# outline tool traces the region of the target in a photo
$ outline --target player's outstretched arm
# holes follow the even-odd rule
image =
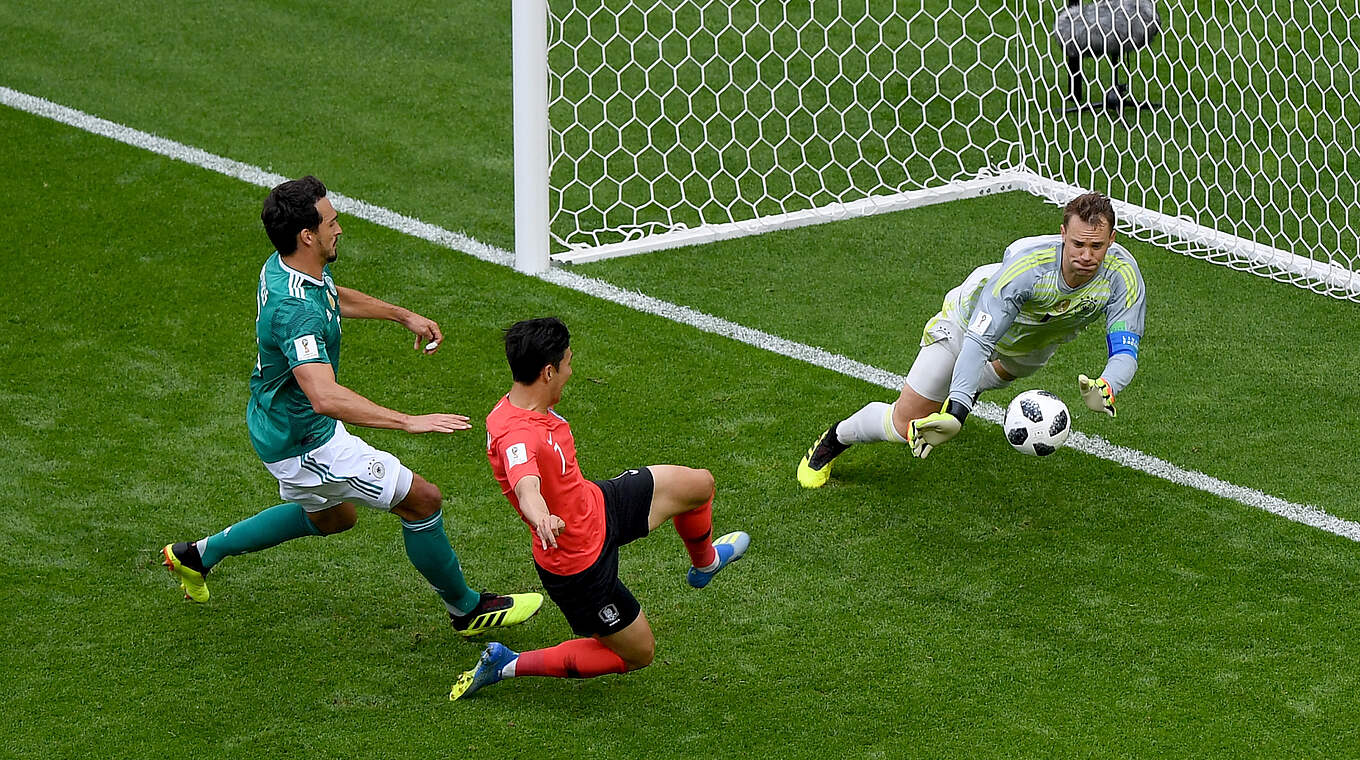
[[[908,442],[916,458],[925,458],[935,446],[950,440],[958,434],[980,390],[980,378],[999,337],[1006,332],[1016,316],[1023,294],[1004,300],[997,299],[995,295],[986,295],[988,288],[983,288],[984,295],[975,308],[953,368],[949,393],[941,411],[911,422],[908,431]]]
[[[1111,386],[1104,377],[1092,379],[1084,374],[1080,374],[1078,379],[1080,391],[1084,402],[1088,408],[1094,411],[1102,411],[1112,417],[1116,417],[1115,395]]]
[[[332,366],[324,362],[311,362],[298,365],[293,369],[294,376],[316,412],[357,426],[402,430],[409,433],[452,432],[471,428],[468,416],[454,414],[407,415],[384,407],[337,383]]]
[[[911,421],[908,432],[908,442],[912,449],[913,456],[925,459],[934,447],[950,440],[959,433],[969,410],[957,402],[950,400],[942,411]]]
[[[543,549],[557,548],[557,537],[565,527],[565,522],[558,516],[551,514],[540,490],[540,477],[533,475],[529,475],[519,479],[514,488],[521,512],[532,525],[535,534]]]
[[[438,324],[434,321],[409,310],[386,302],[351,288],[337,287],[341,314],[344,318],[383,319],[400,323],[415,335],[415,348],[427,354],[433,354],[442,342],[443,336]]]

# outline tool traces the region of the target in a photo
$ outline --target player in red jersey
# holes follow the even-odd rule
[[[554,409],[572,372],[568,329],[558,318],[544,318],[517,322],[505,334],[506,353],[515,383],[487,417],[488,457],[502,490],[530,529],[533,557],[545,589],[562,610],[574,632],[582,636],[550,648],[518,653],[494,641],[488,645],[474,668],[460,675],[449,696],[455,700],[511,676],[539,676],[584,678],[639,669],[652,662],[656,640],[636,599],[618,578],[618,548],[671,520],[693,562],[686,577],[691,586],[702,589],[724,567],[742,557],[750,543],[746,532],[733,532],[711,541],[714,480],[707,470],[671,465],[655,465],[626,472],[608,481],[587,481],[580,472],[570,425]]]

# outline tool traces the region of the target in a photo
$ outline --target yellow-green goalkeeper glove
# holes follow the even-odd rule
[[[914,457],[925,459],[934,447],[951,439],[959,433],[964,420],[969,411],[956,401],[949,401],[945,410],[912,421],[909,426],[908,440]]]
[[[1112,417],[1116,416],[1114,393],[1108,382],[1103,378],[1092,379],[1081,373],[1079,377],[1079,388],[1086,406],[1093,411],[1103,411]]]

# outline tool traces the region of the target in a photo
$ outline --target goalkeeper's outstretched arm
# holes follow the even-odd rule
[[[965,335],[962,348],[956,361],[949,395],[941,411],[910,422],[907,438],[915,457],[926,458],[934,447],[950,440],[957,435],[971,410],[978,385],[978,378],[991,350],[987,338],[974,336],[971,331]]]
[[[1108,253],[1106,266],[1121,276],[1111,279],[1112,290],[1105,308],[1108,360],[1100,376],[1093,379],[1081,374],[1078,379],[1078,386],[1086,405],[1094,411],[1103,411],[1111,417],[1115,416],[1115,397],[1130,384],[1137,369],[1139,348],[1146,314],[1146,287],[1135,260],[1124,249],[1116,247]]]
[[[948,441],[957,435],[973,406],[974,400],[979,391],[981,374],[998,340],[1012,325],[1028,292],[1019,289],[1000,298],[984,286],[983,293],[975,307],[961,342],[962,346],[954,366],[949,393],[942,410],[910,423],[907,438],[915,457],[925,458],[935,446]]]
[[[1078,388],[1087,407],[1094,411],[1102,411],[1112,417],[1116,416],[1115,396],[1129,385],[1137,369],[1137,336],[1130,333],[1133,337],[1131,350],[1126,344],[1116,350],[1114,342],[1115,335],[1110,335],[1112,352],[1102,373],[1098,378],[1091,378],[1083,374],[1078,376]]]

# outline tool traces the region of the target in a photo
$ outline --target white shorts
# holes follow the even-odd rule
[[[346,430],[338,420],[334,435],[327,443],[300,456],[264,465],[279,482],[279,493],[283,500],[299,504],[308,512],[320,511],[344,502],[357,502],[376,509],[389,510],[405,498],[410,489],[413,473],[392,454],[376,449]]]
[[[948,397],[955,365],[962,348],[965,326],[955,320],[948,318],[943,312],[933,317],[924,330],[920,350],[909,371],[906,382],[916,393],[929,400],[942,403]],[[1016,378],[1029,376],[1044,366],[1057,350],[1055,344],[1021,356],[993,355],[1007,373]]]

